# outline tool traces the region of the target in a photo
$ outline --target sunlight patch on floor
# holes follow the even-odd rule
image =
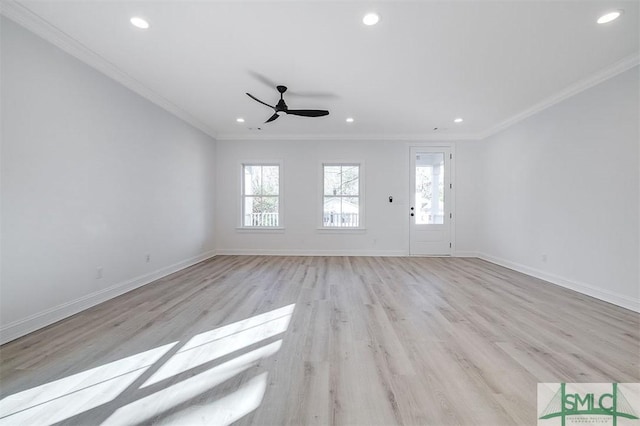
[[[103,425],[113,425],[146,423],[167,407],[172,410],[189,401],[203,394],[214,387],[242,372],[254,366],[262,359],[274,355],[280,348],[283,341],[278,341],[250,352],[183,381],[138,400],[118,409]],[[207,409],[215,411],[222,406],[218,402],[227,399],[225,397],[212,404],[207,405]],[[182,412],[191,413],[191,406],[178,413],[171,414],[170,418],[180,418]],[[234,412],[243,411],[236,407],[226,407],[225,412],[230,410]],[[218,421],[210,424],[222,424]],[[242,404],[245,408],[248,405]]]
[[[10,395],[0,400],[0,425],[49,425],[76,417],[76,423],[86,411],[95,409],[107,414],[105,424],[127,424],[144,423],[149,421],[178,424],[229,424],[256,409],[263,400],[268,372],[261,373],[245,382],[231,393],[209,403],[198,402],[198,398],[204,396],[214,388],[239,374],[259,365],[262,360],[275,354],[282,345],[282,340],[261,346],[217,365],[207,365],[218,359],[283,333],[288,329],[295,303],[284,307],[193,336],[182,346],[175,342],[143,352],[79,373]]]
[[[266,339],[282,333],[287,330],[294,305],[290,305],[207,332],[196,335],[183,346],[172,358],[162,365],[158,371],[141,386],[143,388],[164,380],[182,372],[201,365]]]
[[[111,401],[125,389],[151,365],[156,362],[178,342],[174,342],[148,351],[137,354],[79,373],[5,397],[0,402],[0,424],[22,424],[26,425],[47,424],[52,424]]]
[[[244,384],[236,391],[210,404],[200,406],[196,405],[188,407],[184,412],[180,412],[161,421],[157,424],[181,426],[187,425],[191,426],[202,425],[229,425],[259,407],[261,403],[266,390],[267,380],[267,373],[265,372],[251,379]]]

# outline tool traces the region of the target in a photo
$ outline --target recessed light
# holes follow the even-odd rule
[[[236,122],[240,123],[244,123],[245,122],[244,118],[239,117],[239,118],[236,119]]]
[[[352,123],[354,122],[354,118],[350,117],[348,119],[347,117],[345,121],[348,123]]]
[[[617,10],[605,14],[600,17],[597,21],[598,24],[603,24],[611,22],[620,17],[623,11],[621,10]]]
[[[374,25],[378,23],[380,18],[378,17],[380,16],[375,13],[368,13],[363,17],[362,21],[365,25],[370,26]]]
[[[464,121],[462,118],[455,118],[454,121],[456,123],[460,123]]]
[[[131,24],[140,29],[147,29],[150,27],[149,23],[145,19],[138,17],[132,17],[130,20]]]

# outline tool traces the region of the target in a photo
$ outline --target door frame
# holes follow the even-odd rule
[[[453,142],[434,142],[432,143],[425,142],[421,143],[415,143],[407,144],[408,174],[407,178],[408,188],[407,222],[407,251],[410,256],[421,257],[441,257],[454,256],[456,245],[455,243],[456,239],[455,225],[456,221],[456,161],[456,152],[455,148],[456,144]],[[450,222],[450,240],[451,245],[447,254],[437,255],[429,255],[413,254],[411,251],[412,228],[411,223],[410,208],[413,201],[414,194],[411,193],[412,182],[411,181],[414,172],[412,169],[412,151],[415,149],[426,149],[432,149],[442,148],[450,150],[451,158],[449,159],[450,175],[450,211],[451,215]]]

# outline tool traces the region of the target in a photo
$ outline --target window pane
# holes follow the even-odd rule
[[[262,166],[262,190],[261,194],[266,195],[279,195],[279,166]]]
[[[359,197],[346,197],[342,199],[342,218],[343,226],[348,226],[355,227],[359,226]]]
[[[359,226],[359,198],[355,197],[324,197],[323,216],[323,226],[332,227],[355,227]]]
[[[324,165],[324,195],[359,195],[359,165]]]
[[[323,226],[333,227],[336,226],[340,226],[341,221],[340,220],[341,209],[342,209],[340,197],[324,197],[323,216]]]
[[[341,195],[341,166],[328,166],[324,165],[324,195]]]
[[[342,169],[342,188],[341,195],[359,195],[359,166],[344,166]]]
[[[245,197],[243,226],[266,227],[272,227],[279,226],[279,208],[278,197]]]
[[[416,168],[415,172],[416,180],[415,184],[416,192],[415,196],[416,202],[416,211],[415,224],[444,224],[444,153],[421,153],[416,158]]]
[[[245,165],[244,168],[244,195],[257,195],[261,194],[261,188],[262,184],[261,179],[261,166]]]

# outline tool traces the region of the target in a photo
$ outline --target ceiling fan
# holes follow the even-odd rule
[[[273,109],[274,113],[265,123],[271,122],[279,118],[279,113],[284,113],[294,115],[309,117],[317,117],[329,115],[329,111],[325,110],[303,109],[299,109],[293,110],[288,108],[283,98],[283,94],[287,91],[287,86],[278,85],[276,88],[280,94],[280,99],[276,105],[277,106],[272,106],[260,100],[249,93],[246,93],[249,97],[260,103]]]

